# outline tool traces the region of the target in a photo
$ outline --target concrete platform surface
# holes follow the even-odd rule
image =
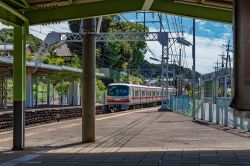
[[[51,166],[57,165],[62,166],[67,165],[106,166],[145,166],[149,165],[156,166],[171,165],[196,166],[243,165],[250,165],[250,139],[231,134],[227,132],[196,123],[192,122],[191,118],[180,115],[170,112],[158,112],[158,108],[146,108],[148,109],[126,111],[112,114],[100,115],[96,117],[96,142],[92,143],[81,143],[81,119],[77,119],[48,124],[32,127],[26,129],[26,149],[22,151],[11,152],[12,144],[12,131],[0,133],[0,166],[46,165]]]

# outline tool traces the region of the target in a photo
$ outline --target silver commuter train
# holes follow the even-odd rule
[[[108,110],[126,110],[130,109],[139,108],[158,105],[161,103],[161,99],[162,89],[161,87],[148,86],[132,84],[122,83],[113,83],[108,86],[108,89],[106,101],[106,102],[108,106]],[[168,90],[168,97],[176,92],[175,88],[169,87]]]

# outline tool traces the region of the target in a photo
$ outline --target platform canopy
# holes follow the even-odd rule
[[[144,10],[148,11],[148,10],[161,12],[180,15],[185,16],[230,23],[232,20],[232,14],[233,0],[0,0],[0,21],[6,24],[13,25],[21,25],[26,22],[29,25],[40,24],[44,24],[54,22],[58,22],[66,20],[95,17],[133,11]]]

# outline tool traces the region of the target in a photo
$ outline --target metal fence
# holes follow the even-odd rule
[[[212,98],[206,97],[208,98],[200,98],[202,99],[197,98],[195,102],[196,104],[195,113],[196,119],[198,119],[218,124],[218,125],[229,126],[227,127],[237,128],[245,130],[250,131],[250,118],[244,117],[235,117],[233,113],[233,109],[229,107],[230,101],[231,99],[227,97],[222,97]],[[188,96],[184,95],[178,95],[176,96],[171,96],[171,107],[174,112],[184,115],[188,116],[192,116],[193,105],[192,98]]]

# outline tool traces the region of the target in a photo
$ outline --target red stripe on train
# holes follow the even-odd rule
[[[129,99],[108,99],[107,102],[130,102]]]

